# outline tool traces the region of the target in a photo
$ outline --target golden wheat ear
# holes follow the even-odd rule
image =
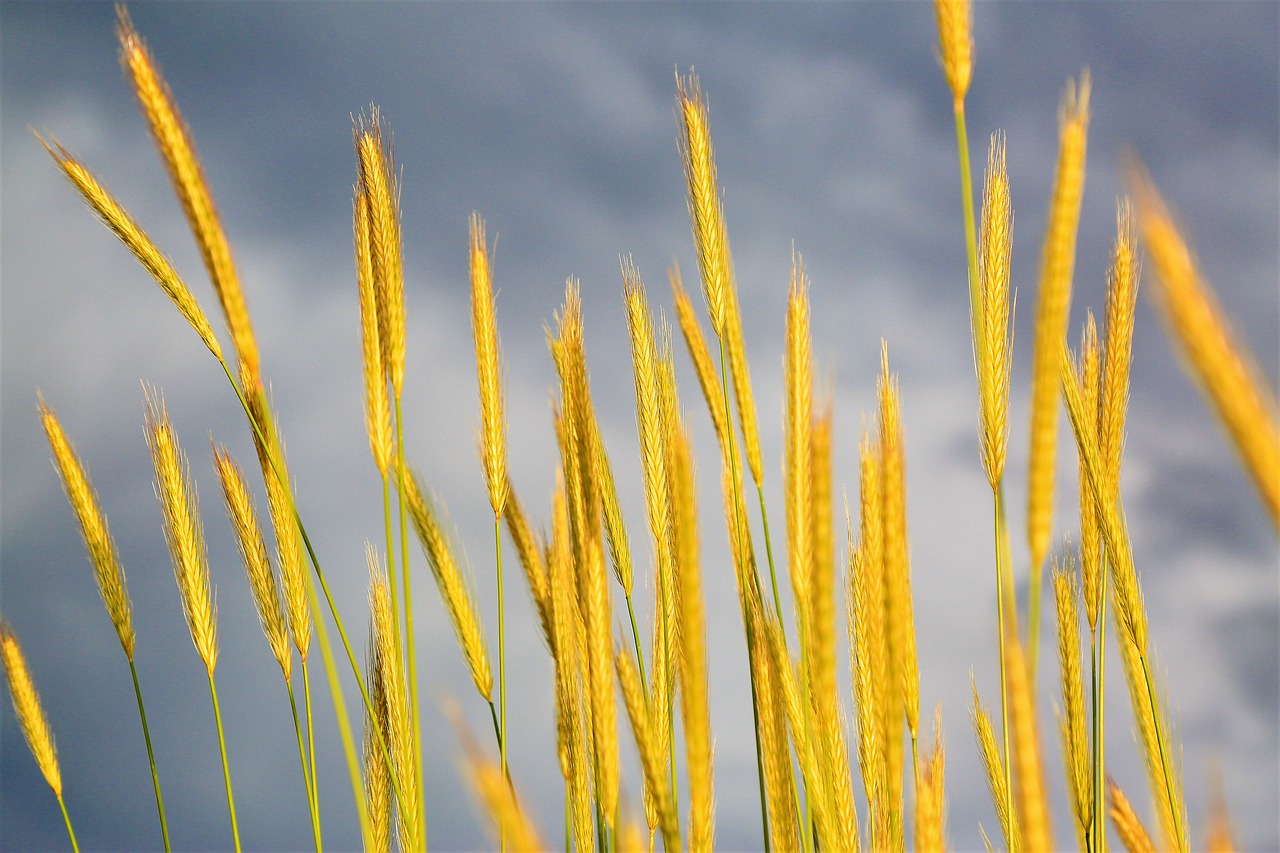
[[[1280,527],[1280,418],[1274,393],[1266,387],[1251,357],[1234,335],[1210,287],[1201,274],[1184,239],[1157,190],[1139,165],[1131,165],[1128,178],[1134,192],[1142,238],[1157,271],[1155,297],[1172,340],[1176,340],[1184,361],[1230,436],[1245,468],[1253,480],[1274,523]]]
[[[13,706],[24,736],[42,774],[58,799],[62,797],[62,781],[54,736],[42,706],[39,695],[31,678],[23,652],[16,636],[8,625],[0,620],[0,655],[3,661]]]

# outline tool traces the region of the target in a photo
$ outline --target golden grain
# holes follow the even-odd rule
[[[366,666],[366,688],[370,697],[370,707],[364,708],[363,751],[363,770],[364,790],[370,821],[370,833],[366,846],[368,853],[390,853],[393,803],[390,769],[377,732],[388,733],[390,724],[386,696],[380,675],[385,665],[380,659],[381,649],[377,639],[376,622],[371,621]]]
[[[1004,470],[1008,438],[1008,414],[1013,341],[1010,278],[1013,222],[1007,172],[1004,135],[993,134],[989,148],[980,237],[981,331],[974,329],[980,407],[983,462],[992,490],[998,489]]]
[[[1012,760],[1020,838],[1028,851],[1046,851],[1052,849],[1052,838],[1034,697],[1029,681],[1026,663],[1018,637],[1014,634],[1006,639],[1005,649],[1013,746]]]
[[[1118,494],[1126,412],[1129,390],[1136,300],[1140,276],[1136,248],[1133,241],[1130,209],[1127,200],[1119,203],[1117,213],[1117,233],[1107,292],[1106,309],[1106,338],[1098,402],[1100,447],[1112,492]]]
[[[962,105],[970,84],[972,69],[972,0],[935,0],[934,4],[943,69],[958,111]]]
[[[615,665],[627,714],[631,725],[641,763],[645,788],[656,802],[659,823],[667,850],[678,850],[680,846],[677,809],[668,784],[666,766],[666,741],[660,738],[650,719],[645,691],[633,658],[625,651],[619,651],[615,656]]]
[[[1032,565],[1037,568],[1045,562],[1052,530],[1054,476],[1057,434],[1059,387],[1056,371],[1058,351],[1064,342],[1070,304],[1076,239],[1085,170],[1090,80],[1087,71],[1080,78],[1079,88],[1069,81],[1061,112],[1058,159],[1043,251],[1036,321],[1032,374],[1032,403],[1027,522]]]
[[[1075,579],[1074,565],[1068,555],[1061,564],[1054,557],[1052,574],[1058,626],[1058,641],[1063,709],[1059,716],[1059,727],[1063,743],[1063,761],[1065,768],[1068,795],[1071,805],[1079,849],[1089,849],[1088,838],[1092,825],[1093,793],[1090,746],[1086,730],[1083,678],[1080,657],[1078,598],[1079,594]]]
[[[917,853],[941,853],[945,848],[945,807],[944,788],[945,756],[941,728],[941,706],[935,712],[935,731],[934,742],[922,765],[920,777],[920,787],[916,795],[916,815],[914,843]]]
[[[192,640],[211,677],[214,671],[218,654],[216,623],[216,608],[210,586],[208,561],[200,518],[198,500],[185,455],[181,451],[162,399],[146,391],[146,435],[156,476],[156,494],[161,506],[164,522],[164,531]]]
[[[366,543],[366,558],[370,574],[369,600],[374,633],[379,648],[376,659],[387,716],[383,730],[395,777],[400,783],[396,790],[398,796],[397,811],[401,849],[417,849],[422,843],[417,837],[418,793],[414,765],[414,752],[408,708],[408,699],[402,663],[397,652],[395,615],[392,608],[387,578],[372,546]]]
[[[813,563],[811,470],[812,458],[811,428],[812,424],[812,375],[809,318],[808,283],[798,258],[793,257],[787,315],[784,372],[785,404],[785,499],[789,571],[800,631],[808,633],[811,619],[809,586]],[[809,637],[801,637],[805,646],[811,645]]]
[[[1155,853],[1155,848],[1146,830],[1122,791],[1109,777],[1107,783],[1109,798],[1109,812],[1115,829],[1126,849],[1131,853]]]
[[[1101,616],[1105,583],[1102,544],[1098,513],[1087,483],[1088,475],[1084,456],[1078,452],[1080,492],[1081,573],[1086,615],[1090,625],[1091,633],[1095,633]],[[1100,410],[1099,399],[1102,382],[1100,352],[1095,322],[1091,310],[1087,315],[1081,343],[1079,366],[1081,398],[1086,422],[1090,413],[1098,413],[1100,421],[1104,416]],[[1109,492],[1112,498],[1119,492]]]
[[[262,629],[286,681],[291,677],[292,652],[276,579],[271,568],[256,511],[240,468],[224,447],[214,446],[214,459],[224,495],[227,513],[235,533]]]
[[[96,493],[81,462],[54,412],[46,405],[43,396],[39,395],[39,413],[67,499],[77,517],[85,546],[91,561],[99,591],[126,656],[133,660],[135,637],[131,616],[131,604],[122,568],[119,563],[118,551]]]
[[[1013,798],[1014,794],[1008,785],[1000,752],[990,715],[982,703],[975,682],[972,686],[973,705],[971,710],[972,720],[992,799],[1005,839],[1007,848],[1013,853],[1022,849],[1022,839]]]
[[[382,346],[378,323],[377,290],[371,253],[369,198],[361,187],[356,186],[353,207],[353,226],[361,325],[365,399],[365,423],[375,463],[381,475],[386,477],[391,464],[393,445],[390,404],[388,399],[386,373],[382,358]]]
[[[730,272],[719,187],[708,123],[707,109],[697,76],[691,73],[686,79],[677,75],[677,111],[681,128],[680,147],[688,191],[688,205],[703,284],[703,291],[714,332],[722,341],[725,337],[729,304]]]
[[[371,107],[367,127],[363,115],[354,130],[354,143],[359,164],[360,186],[369,204],[369,227],[372,267],[377,285],[377,306],[384,367],[396,398],[400,398],[403,386],[405,343],[405,317],[400,212],[400,190],[394,168],[390,145],[384,140],[381,115],[377,107]]]
[[[41,704],[39,694],[31,678],[21,647],[15,634],[7,624],[0,620],[0,657],[3,661],[13,706],[24,736],[42,774],[58,799],[62,798],[62,781],[54,736]]]
[[[722,386],[688,295],[683,286],[678,268],[672,266],[669,275],[679,323],[704,396],[723,455],[728,459],[731,437]]]
[[[505,406],[501,377],[501,360],[496,323],[496,309],[483,221],[478,214],[473,213],[470,220],[470,263],[472,328],[475,347],[482,422],[481,439],[481,453],[491,506],[496,516],[501,516],[507,495]]]
[[[135,30],[124,6],[119,6],[117,32],[121,47],[121,60],[134,85],[135,93],[202,254],[206,268],[220,300],[236,352],[252,388],[260,385],[259,355],[249,316],[228,243],[206,182],[189,132],[147,46]]]

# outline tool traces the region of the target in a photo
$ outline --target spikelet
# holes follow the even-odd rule
[[[1109,813],[1116,831],[1125,847],[1131,853],[1155,853],[1155,848],[1146,830],[1122,791],[1109,777],[1107,783],[1109,799]]]
[[[354,144],[359,165],[360,187],[368,202],[369,216],[370,253],[376,286],[379,334],[384,366],[396,399],[402,395],[405,349],[405,316],[400,216],[400,190],[395,173],[389,144],[384,141],[381,115],[377,107],[371,106],[368,126],[362,116],[354,129]]]
[[[991,137],[983,204],[979,256],[981,288],[981,330],[973,329],[980,401],[981,437],[984,468],[991,488],[996,491],[1002,479],[1008,443],[1008,414],[1012,357],[1012,302],[1010,291],[1010,264],[1013,224],[1006,163],[1005,140],[1001,132]],[[941,0],[937,4],[941,23],[942,6],[959,5]]]
[[[944,779],[945,756],[941,728],[941,705],[935,711],[935,734],[933,746],[925,757],[920,774],[920,787],[916,797],[915,850],[919,853],[941,853],[945,848],[945,822]]]
[[[1091,634],[1096,633],[1102,611],[1104,584],[1103,550],[1098,513],[1088,485],[1085,457],[1078,451],[1080,492],[1081,572],[1086,614],[1090,627]],[[1078,373],[1080,377],[1081,400],[1086,421],[1090,412],[1098,412],[1100,420],[1099,397],[1101,382],[1101,359],[1094,319],[1091,310],[1087,316],[1081,344]]]
[[[472,327],[475,346],[482,421],[481,453],[491,506],[496,516],[501,516],[506,501],[508,484],[506,472],[506,430],[500,356],[496,323],[496,310],[483,222],[478,214],[473,213],[470,220],[470,263]]]
[[[972,69],[972,0],[935,0],[934,4],[943,69],[957,109],[960,110],[970,84]]]
[[[382,476],[386,478],[391,462],[393,447],[390,405],[388,400],[386,374],[382,359],[382,347],[378,323],[377,294],[370,243],[370,222],[369,199],[361,187],[356,185],[353,206],[353,226],[361,325],[365,397],[365,423],[375,464]]]
[[[200,519],[198,500],[185,456],[182,452],[162,401],[147,391],[146,434],[156,476],[156,492],[164,519],[164,531],[192,640],[210,676],[214,673],[218,652],[216,625],[216,608],[210,587],[208,561]]]
[[[658,738],[658,732],[651,722],[643,685],[633,659],[626,651],[619,651],[615,656],[615,664],[626,711],[631,725],[640,758],[645,787],[655,802],[666,850],[680,850],[677,809],[668,784],[665,759],[666,741]]]
[[[990,715],[980,698],[975,683],[972,683],[973,706],[971,710],[972,720],[992,799],[1005,839],[1007,848],[1013,853],[1022,849],[1021,835],[1013,800],[1013,792],[1008,787],[1000,752]]]
[[[227,514],[234,530],[262,628],[286,681],[291,677],[292,652],[276,579],[272,571],[257,515],[241,470],[224,447],[214,446],[214,459],[225,499]]]
[[[39,412],[67,498],[78,519],[82,537],[92,565],[99,591],[126,656],[132,661],[135,641],[131,617],[131,604],[122,568],[119,563],[118,551],[95,491],[82,464],[55,414],[39,395]]]
[[[379,649],[375,659],[378,665],[377,676],[380,681],[387,714],[383,730],[395,778],[399,780],[398,794],[403,796],[397,801],[398,830],[402,849],[417,848],[415,817],[418,813],[418,796],[408,709],[408,700],[402,665],[396,650],[395,617],[392,609],[387,579],[375,551],[366,542],[366,558],[370,573],[369,600],[374,633]]]
[[[1039,736],[1033,694],[1030,687],[1025,659],[1017,635],[1012,633],[1005,642],[1005,670],[1008,675],[1010,718],[1013,736],[1013,753],[1012,760],[1020,838],[1028,851],[1045,851],[1053,849]]]
[[[378,732],[388,733],[389,729],[388,709],[382,681],[379,675],[385,665],[379,658],[381,651],[376,632],[376,623],[371,620],[366,667],[366,683],[372,709],[376,717],[370,715],[370,707],[364,708],[363,749],[363,777],[365,798],[370,819],[370,832],[365,844],[367,853],[390,853],[393,796],[389,766],[379,740]]]
[[[1058,349],[1063,345],[1069,312],[1077,230],[1084,181],[1090,83],[1086,71],[1081,77],[1078,90],[1069,82],[1061,113],[1059,153],[1044,245],[1037,310],[1032,377],[1032,404],[1027,521],[1032,567],[1044,565],[1052,530],[1053,492],[1058,414],[1058,381],[1055,375]]]
[[[0,620],[0,657],[3,661],[9,689],[15,713],[36,763],[58,800],[62,799],[62,783],[55,739],[31,677],[17,637],[7,624]]]
[[[1136,298],[1140,279],[1138,258],[1133,241],[1130,210],[1127,200],[1117,204],[1117,233],[1106,301],[1106,337],[1099,393],[1099,434],[1104,466],[1113,496],[1118,494],[1126,410],[1129,391]]]
[[[121,60],[134,85],[135,93],[201,252],[206,268],[219,298],[238,358],[251,388],[260,387],[259,355],[248,311],[234,266],[231,251],[206,182],[189,132],[147,46],[135,30],[122,4],[118,9],[117,35],[121,45]],[[211,338],[201,336],[208,347]]]
[[[703,291],[714,333],[723,341],[727,332],[729,304],[730,273],[719,187],[709,129],[706,106],[696,74],[683,79],[677,74],[677,110],[681,128],[680,147],[688,190],[688,206],[703,285]]]
[[[1052,575],[1057,615],[1063,710],[1059,716],[1059,726],[1063,743],[1063,759],[1069,799],[1071,803],[1079,849],[1089,848],[1087,841],[1092,825],[1093,795],[1090,746],[1086,730],[1083,678],[1080,661],[1078,595],[1073,564],[1068,557],[1061,565],[1055,556]]]
[[[786,353],[784,365],[785,409],[785,444],[786,462],[785,475],[788,566],[800,629],[808,633],[811,620],[809,586],[813,563],[811,470],[812,378],[808,291],[808,283],[799,260],[793,257],[786,326]],[[805,646],[811,645],[811,639],[805,638]]]
[[[426,497],[416,474],[405,478],[406,502],[414,529],[430,566],[477,690],[486,701],[491,701],[493,683],[487,646],[472,593],[463,577],[452,545],[441,524],[441,513]]]
[[[704,396],[723,455],[728,458],[731,439],[721,383],[687,293],[683,287],[678,269],[673,266],[669,275],[679,323]]]
[[[101,183],[55,139],[46,139],[35,133],[37,139],[103,222],[134,255],[165,293],[196,332],[205,345],[219,361],[223,361],[222,351],[206,316],[171,262]]]
[[[264,392],[259,389],[250,393],[247,398],[251,415],[258,429],[254,431],[255,446],[263,476],[277,545],[277,563],[280,570],[289,632],[304,664],[307,660],[313,627],[308,599],[309,576],[303,563],[301,542],[291,492],[287,463]]]
[[[670,433],[670,465],[674,513],[673,533],[679,606],[681,610],[681,694],[690,794],[689,851],[708,851],[713,847],[714,812],[712,751],[708,699],[704,612],[692,464],[688,437],[678,425]]]
[[[901,683],[900,695],[909,733],[913,741],[917,738],[919,714],[919,681],[911,591],[906,522],[905,453],[897,380],[889,371],[887,344],[882,341],[880,383],[879,387],[882,494],[883,506],[885,581],[887,609],[887,635],[893,662],[893,669]]]
[[[1280,419],[1274,394],[1265,386],[1249,355],[1235,338],[1207,282],[1202,277],[1187,246],[1153,184],[1136,168],[1131,174],[1144,241],[1157,272],[1156,299],[1161,308],[1171,335],[1177,339],[1187,364],[1227,430],[1274,523],[1280,526]]]

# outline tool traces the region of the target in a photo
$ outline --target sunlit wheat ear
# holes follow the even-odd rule
[[[41,704],[39,696],[31,677],[17,637],[6,623],[0,621],[0,657],[3,661],[13,706],[21,728],[38,767],[57,798],[62,799],[62,783],[54,736]]]
[[[241,469],[224,448],[214,446],[214,460],[225,499],[227,513],[236,537],[264,634],[286,680],[291,676],[292,652],[276,579],[272,571],[258,518]]]
[[[1075,579],[1075,567],[1068,556],[1061,564],[1055,556],[1052,574],[1058,626],[1058,643],[1063,709],[1059,715],[1058,723],[1063,743],[1063,761],[1065,768],[1068,796],[1071,803],[1079,849],[1086,849],[1086,838],[1092,823],[1093,802],[1090,747],[1086,729],[1083,679],[1080,658],[1078,591]]]
[[[665,739],[660,739],[651,719],[644,687],[632,656],[623,649],[615,655],[614,661],[626,710],[640,758],[645,787],[651,794],[656,806],[666,849],[678,850],[680,846],[677,811],[677,806],[672,796],[667,776]]]
[[[690,299],[683,285],[678,268],[672,266],[669,276],[679,324],[699,381],[723,455],[727,458],[731,439],[727,414],[725,410],[722,386]]]
[[[508,484],[503,516],[509,534],[514,542],[521,565],[524,570],[532,598],[539,617],[540,626],[549,649],[554,648],[551,625],[552,614],[549,587],[549,575],[544,553],[545,547],[531,526],[522,503],[513,488]]]
[[[1005,838],[1007,848],[1011,851],[1022,850],[1022,842],[1018,818],[1014,804],[1013,793],[1008,786],[996,736],[989,712],[981,700],[971,674],[972,700],[971,717],[993,804]]]
[[[690,792],[689,849],[693,851],[710,850],[714,841],[714,811],[712,749],[708,703],[705,625],[692,461],[688,437],[680,426],[671,431],[670,464],[674,511],[673,536],[675,544],[677,585],[682,626],[681,694]]]
[[[979,274],[981,281],[981,331],[974,329],[980,408],[983,461],[989,484],[996,490],[1002,479],[1008,442],[1008,414],[1013,341],[1012,322],[1014,300],[1010,291],[1010,268],[1013,222],[1007,171],[1004,135],[993,134],[990,144],[982,213],[979,253]],[[957,5],[940,2],[938,6]]]
[[[677,74],[677,112],[681,128],[680,147],[688,191],[688,204],[705,297],[714,332],[718,338],[724,339],[726,333],[730,280],[722,211],[705,101],[696,74],[683,79]]]
[[[1124,846],[1130,853],[1154,853],[1155,847],[1149,835],[1124,794],[1112,779],[1108,778],[1107,783],[1108,800],[1109,804],[1108,811],[1112,819],[1112,823]]]
[[[190,134],[147,46],[135,30],[124,6],[118,6],[117,34],[121,47],[121,61],[133,84],[138,101],[200,249],[209,275],[220,300],[237,355],[254,388],[260,384],[259,356],[247,308],[235,269],[230,248],[200,165]]]
[[[963,102],[970,84],[972,69],[972,0],[935,0],[934,5],[939,37],[939,43],[943,70],[956,103]]]
[[[400,213],[400,188],[395,173],[389,140],[384,139],[381,114],[376,106],[371,106],[368,121],[362,115],[354,129],[354,143],[359,164],[360,187],[369,205],[369,239],[371,263],[376,285],[376,301],[383,366],[396,397],[400,397],[403,388],[405,349],[405,315]]]
[[[49,409],[41,395],[39,399],[39,412],[67,498],[78,519],[84,543],[92,564],[100,593],[126,656],[132,660],[135,640],[131,617],[131,605],[117,549],[95,491],[82,464],[54,412]]]
[[[387,700],[380,675],[385,664],[379,658],[381,651],[378,639],[376,622],[371,620],[366,660],[366,684],[374,717],[370,713],[370,708],[364,709],[363,752],[363,773],[364,789],[370,820],[370,834],[366,849],[370,853],[383,853],[391,850],[391,826],[394,800],[389,766],[379,741],[378,732],[389,732],[390,721],[388,715]]]
[[[941,705],[935,711],[934,740],[932,747],[922,762],[920,777],[920,787],[916,794],[915,834],[914,838],[915,850],[919,853],[941,853],[945,848],[945,808],[944,787],[945,755],[941,727]]]
[[[550,849],[541,839],[527,811],[522,805],[512,782],[505,777],[500,764],[487,758],[465,733],[462,737],[465,753],[464,768],[483,810],[506,849],[534,853]]]
[[[134,255],[191,325],[205,345],[219,361],[223,360],[221,347],[205,314],[170,261],[100,182],[54,138],[48,140],[36,133],[36,138],[103,222]]]
[[[1167,207],[1145,173],[1135,166],[1130,173],[1144,243],[1156,270],[1154,294],[1172,338],[1176,339],[1184,362],[1219,415],[1275,524],[1280,525],[1280,424],[1274,392],[1267,388],[1248,353],[1236,338]]]
[[[811,617],[807,613],[810,606],[809,586],[813,563],[811,470],[812,384],[811,344],[809,322],[808,282],[799,259],[793,256],[786,325],[786,345],[784,366],[785,406],[785,476],[788,564],[799,624],[807,632]],[[803,640],[807,646],[810,641],[806,636]]]
[[[1103,361],[1098,395],[1100,447],[1112,493],[1118,494],[1127,404],[1129,392],[1136,302],[1140,276],[1139,262],[1133,237],[1130,207],[1127,200],[1121,200],[1117,210],[1117,231],[1106,299],[1105,340],[1101,357]]]
[[[478,692],[486,701],[491,700],[493,683],[487,646],[471,590],[459,566],[455,549],[442,524],[443,513],[425,496],[417,476],[412,475],[405,478],[409,514],[415,531],[427,557],[460,646]]]
[[[1103,571],[1103,556],[1098,514],[1088,483],[1085,457],[1078,450],[1080,493],[1081,573],[1086,612],[1091,632],[1096,631],[1102,609]],[[1086,421],[1090,412],[1097,412],[1100,423],[1103,416],[1099,404],[1100,387],[1103,380],[1101,373],[1101,356],[1094,317],[1091,311],[1087,313],[1085,328],[1082,336],[1078,371],[1080,379],[1081,400]]]
[[[191,479],[186,457],[182,452],[162,400],[151,391],[146,391],[146,435],[156,476],[155,490],[164,517],[164,531],[192,640],[210,676],[215,669],[218,653],[216,626],[216,610],[210,586],[207,556],[194,483]]]
[[[277,561],[281,575],[285,609],[290,634],[304,664],[307,660],[313,629],[307,590],[308,578],[302,555],[302,545],[289,490],[277,475],[277,471],[287,479],[289,475],[286,458],[267,402],[265,390],[259,389],[250,393],[247,398],[251,415],[258,428],[254,433],[254,442],[267,493],[269,509],[277,544]]]
[[[1013,731],[1013,763],[1018,822],[1022,841],[1027,851],[1044,851],[1053,849],[1042,757],[1034,695],[1030,686],[1027,667],[1018,638],[1012,634],[1006,640],[1005,650],[1010,699],[1010,718]]]
[[[386,373],[382,357],[382,346],[378,322],[377,289],[373,268],[370,239],[370,213],[368,196],[358,184],[355,189],[353,205],[353,232],[360,311],[365,395],[365,423],[375,464],[385,478],[391,464],[393,449],[390,402],[388,398]]]
[[[888,619],[887,631],[894,669],[900,682],[900,695],[909,733],[913,741],[917,738],[919,711],[919,677],[916,651],[906,519],[905,439],[902,424],[897,377],[889,372],[887,343],[882,341],[880,382],[878,390],[880,406],[881,479],[884,534],[885,583]]]
[[[772,656],[765,643],[760,643],[750,662],[755,668],[755,681],[759,696],[760,730],[768,796],[769,824],[773,849],[780,851],[799,851],[801,842],[798,832],[796,793],[789,740],[787,734],[786,697]],[[767,637],[770,631],[759,596],[750,596],[749,615],[757,637]]]
[[[1044,564],[1052,531],[1053,495],[1059,395],[1057,370],[1058,352],[1065,338],[1070,304],[1078,222],[1085,175],[1090,79],[1087,70],[1081,77],[1078,88],[1069,81],[1061,112],[1058,160],[1043,249],[1035,329],[1032,384],[1032,404],[1027,523],[1033,568]]]
[[[400,782],[399,792],[405,798],[397,803],[398,829],[401,845],[417,846],[414,817],[418,814],[416,781],[407,697],[402,663],[396,650],[395,623],[390,600],[387,579],[376,552],[366,543],[366,559],[370,574],[369,600],[375,640],[379,648],[375,659],[378,665],[377,673],[387,712],[386,725],[383,729],[395,776]]]
[[[473,212],[470,221],[470,264],[472,329],[475,348],[481,408],[481,453],[491,506],[496,516],[501,516],[505,503],[508,484],[506,473],[506,430],[500,359],[496,321],[496,308],[483,220]]]

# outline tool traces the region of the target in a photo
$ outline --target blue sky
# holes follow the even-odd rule
[[[467,215],[478,210],[497,242],[493,263],[511,420],[511,476],[539,525],[547,523],[554,470],[550,402],[555,377],[544,339],[569,275],[581,280],[593,390],[637,552],[648,560],[618,257],[634,258],[655,305],[671,310],[665,271],[675,259],[692,287],[696,272],[676,143],[673,70],[696,67],[708,97],[760,417],[770,512],[780,520],[782,343],[792,245],[812,277],[814,356],[836,411],[837,483],[856,495],[856,443],[864,412],[872,411],[881,337],[901,380],[907,445],[908,503],[923,703],[941,703],[947,745],[950,840],[958,850],[981,848],[978,825],[996,831],[967,717],[970,671],[990,700],[997,687],[989,497],[980,463],[952,121],[930,4],[222,3],[131,3],[192,130],[236,256],[306,518],[349,624],[363,637],[364,541],[381,537],[379,486],[363,434],[357,307],[350,239],[351,117],[376,102],[389,122],[402,169],[408,312],[407,455],[448,508],[469,561],[492,647],[497,639],[489,509],[474,440],[479,420],[467,301]],[[142,427],[142,381],[162,390],[200,485],[223,641],[218,673],[243,837],[252,849],[290,849],[310,839],[285,695],[257,624],[206,449],[209,435],[249,462],[249,436],[219,369],[144,272],[83,207],[27,130],[50,131],[98,174],[182,270],[211,316],[217,312],[197,254],[117,63],[110,3],[0,3],[0,331],[0,612],[20,636],[58,738],[69,806],[86,849],[157,847],[152,795],[126,667],[99,599],[35,413],[37,388],[58,413],[92,475],[120,547],[138,625],[138,661],[175,843],[184,848],[230,847],[207,685],[187,636],[163,541]],[[1180,217],[1224,308],[1273,389],[1280,383],[1277,232],[1280,7],[1273,3],[981,4],[968,123],[976,169],[991,131],[1006,130],[1015,219],[1014,284],[1020,289],[1009,474],[1015,565],[1026,576],[1022,530],[1031,331],[1039,256],[1064,84],[1087,66],[1093,77],[1088,171],[1076,268],[1072,341],[1088,308],[1100,312],[1126,151],[1138,154]],[[1280,604],[1275,533],[1144,297],[1140,300],[1123,490],[1159,665],[1180,735],[1192,829],[1202,833],[1210,781],[1220,769],[1241,841],[1252,850],[1280,848]],[[686,357],[678,352],[679,382],[696,441],[709,621],[719,843],[728,850],[759,844],[742,630],[728,571],[713,440]],[[478,733],[488,725],[427,572],[415,574],[433,848],[474,849],[488,843],[457,768],[458,744],[440,708],[451,697]],[[507,586],[513,772],[548,838],[558,838],[562,803],[554,752],[550,666],[518,572]],[[0,712],[0,849],[64,848],[62,823],[6,704]],[[359,844],[327,695],[317,691],[326,840],[334,850]],[[1150,810],[1120,680],[1108,694],[1110,769],[1146,817]],[[1059,840],[1071,839],[1052,719],[1056,690],[1046,674],[1039,699]],[[1064,431],[1055,542],[1075,537],[1074,456]],[[624,797],[639,808],[635,757],[625,750]],[[641,617],[648,620],[650,588],[640,583]]]

